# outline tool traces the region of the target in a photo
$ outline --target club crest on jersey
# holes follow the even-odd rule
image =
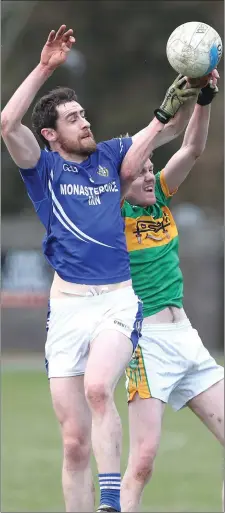
[[[109,172],[107,168],[103,167],[100,164],[97,171],[97,174],[104,177],[108,177],[109,176]]]

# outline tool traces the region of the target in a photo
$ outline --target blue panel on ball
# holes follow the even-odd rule
[[[219,58],[217,45],[214,44],[211,48],[209,53],[210,63],[209,67],[204,75],[206,75],[208,74],[217,66]]]

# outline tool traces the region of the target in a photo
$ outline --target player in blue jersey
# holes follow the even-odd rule
[[[121,429],[120,420],[114,404],[114,389],[130,359],[138,341],[142,319],[141,305],[131,286],[129,261],[120,209],[121,197],[138,174],[151,151],[156,147],[174,138],[184,127],[190,114],[183,106],[175,117],[181,105],[198,94],[198,89],[184,89],[182,77],[178,77],[167,93],[164,101],[152,122],[138,134],[131,138],[116,139],[96,144],[83,108],[78,102],[74,91],[67,88],[58,88],[40,99],[34,108],[32,118],[34,129],[49,151],[42,150],[32,132],[21,121],[40,88],[58,66],[64,63],[74,42],[73,31],[63,24],[57,32],[51,31],[41,54],[40,62],[17,90],[2,112],[2,136],[14,162],[18,165],[30,198],[39,217],[47,230],[42,249],[48,261],[56,272],[51,290],[48,320],[48,333],[46,345],[46,363],[54,409],[61,426],[63,445],[63,463],[62,482],[67,512],[93,511],[94,505],[92,478],[90,467],[91,431],[92,424],[92,444],[98,468],[101,493],[100,511],[120,511],[120,479]]]

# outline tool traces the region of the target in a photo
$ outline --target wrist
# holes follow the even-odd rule
[[[210,105],[213,100],[218,92],[218,90],[217,86],[215,87],[211,87],[211,85],[209,83],[206,87],[202,88],[198,96],[197,103],[197,104],[201,106],[205,106]]]
[[[168,123],[170,120],[172,116],[169,114],[164,110],[160,107],[160,108],[154,110],[154,113],[155,117],[158,121],[159,123],[164,125]]]
[[[156,129],[156,133],[161,133],[161,131],[162,131],[164,127],[164,123],[162,122],[155,116],[150,124]]]
[[[54,71],[54,69],[49,68],[49,66],[44,64],[40,61],[37,67],[38,69],[38,70],[43,77],[46,77],[46,80],[51,76]]]

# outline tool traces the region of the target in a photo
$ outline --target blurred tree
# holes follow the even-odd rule
[[[76,47],[85,63],[82,74],[72,63],[70,67],[63,67],[56,71],[40,91],[40,95],[59,84],[75,88],[81,102],[86,108],[97,140],[109,138],[125,132],[135,133],[152,119],[154,108],[159,104],[175,74],[167,62],[165,51],[167,39],[175,27],[185,22],[198,19],[214,26],[219,33],[223,34],[223,2],[218,0],[208,1],[184,1],[102,0],[52,1],[46,0],[35,2],[2,2],[4,15],[2,19],[3,26],[2,101],[4,105],[19,84],[38,62],[41,49],[50,30],[64,23],[74,28],[77,41]],[[186,200],[204,206],[210,206],[221,214],[223,210],[223,131],[223,96],[222,92],[213,105],[211,126],[207,148],[195,169],[181,190],[175,202]],[[20,177],[13,171],[15,167],[3,146],[3,173],[2,180],[4,191],[2,202],[2,214],[17,212],[32,206],[23,189]],[[180,140],[159,149],[154,157],[157,168],[162,167],[179,146]],[[25,122],[30,126],[30,111],[25,117]],[[223,76],[223,60],[218,68]],[[220,89],[223,90],[223,78],[220,79]],[[23,16],[25,3],[27,7],[26,17]],[[10,26],[10,34],[5,30]],[[6,8],[7,4],[11,4],[11,8]]]

